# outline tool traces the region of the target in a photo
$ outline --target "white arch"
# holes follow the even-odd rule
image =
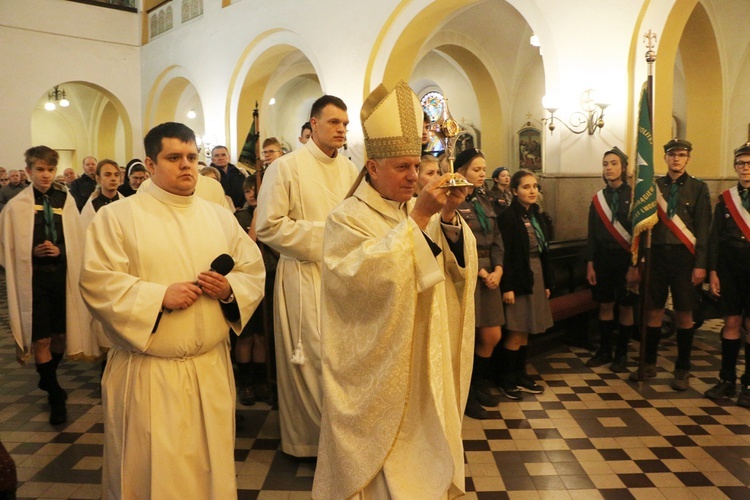
[[[243,84],[252,67],[265,52],[275,47],[282,46],[289,46],[301,52],[313,67],[314,73],[318,76],[321,87],[325,92],[326,84],[321,75],[320,64],[314,56],[305,51],[305,40],[296,33],[285,29],[276,29],[264,32],[254,39],[246,48],[236,66],[231,77],[227,94],[227,104],[225,128],[227,132],[227,141],[230,145],[230,150],[239,151],[243,145],[237,143],[238,132],[237,128],[239,99],[242,93]]]

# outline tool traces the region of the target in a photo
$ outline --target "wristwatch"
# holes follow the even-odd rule
[[[229,304],[231,303],[235,300],[235,296],[233,292],[230,292],[230,295],[225,299],[219,299],[220,302],[225,304]]]

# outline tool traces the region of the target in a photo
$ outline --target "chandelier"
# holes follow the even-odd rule
[[[64,90],[60,90],[56,85],[53,90],[48,93],[48,102],[44,106],[46,110],[50,111],[55,110],[57,106],[55,103],[62,107],[66,107],[70,106],[70,101],[66,98],[66,94]]]

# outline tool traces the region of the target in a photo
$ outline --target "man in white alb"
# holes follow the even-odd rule
[[[139,189],[138,194],[100,208],[88,228],[80,287],[86,303],[112,343],[102,381],[105,437],[103,475],[103,498],[236,498],[234,458],[235,392],[227,335],[228,327],[239,334],[263,295],[264,269],[258,248],[227,210],[194,194],[198,175],[198,152],[193,131],[181,123],[164,123],[151,130],[145,137],[146,165],[152,181]],[[226,266],[216,263],[224,253],[232,258]]]
[[[280,254],[276,276],[274,299],[274,326],[282,451],[300,457],[316,456],[319,436],[322,393],[321,385],[319,313],[320,309],[320,273],[325,219],[333,208],[342,201],[357,175],[357,170],[353,163],[338,152],[346,140],[346,128],[349,121],[344,101],[326,94],[314,103],[311,110],[312,139],[301,148],[274,161],[267,170],[259,193],[256,214],[257,238]]]

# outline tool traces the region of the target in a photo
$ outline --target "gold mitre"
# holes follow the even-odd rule
[[[421,156],[422,144],[421,130],[423,118],[423,110],[417,97],[405,81],[399,81],[393,90],[388,92],[384,85],[380,84],[368,97],[363,104],[360,114],[367,157],[371,159],[376,159],[403,156]]]

